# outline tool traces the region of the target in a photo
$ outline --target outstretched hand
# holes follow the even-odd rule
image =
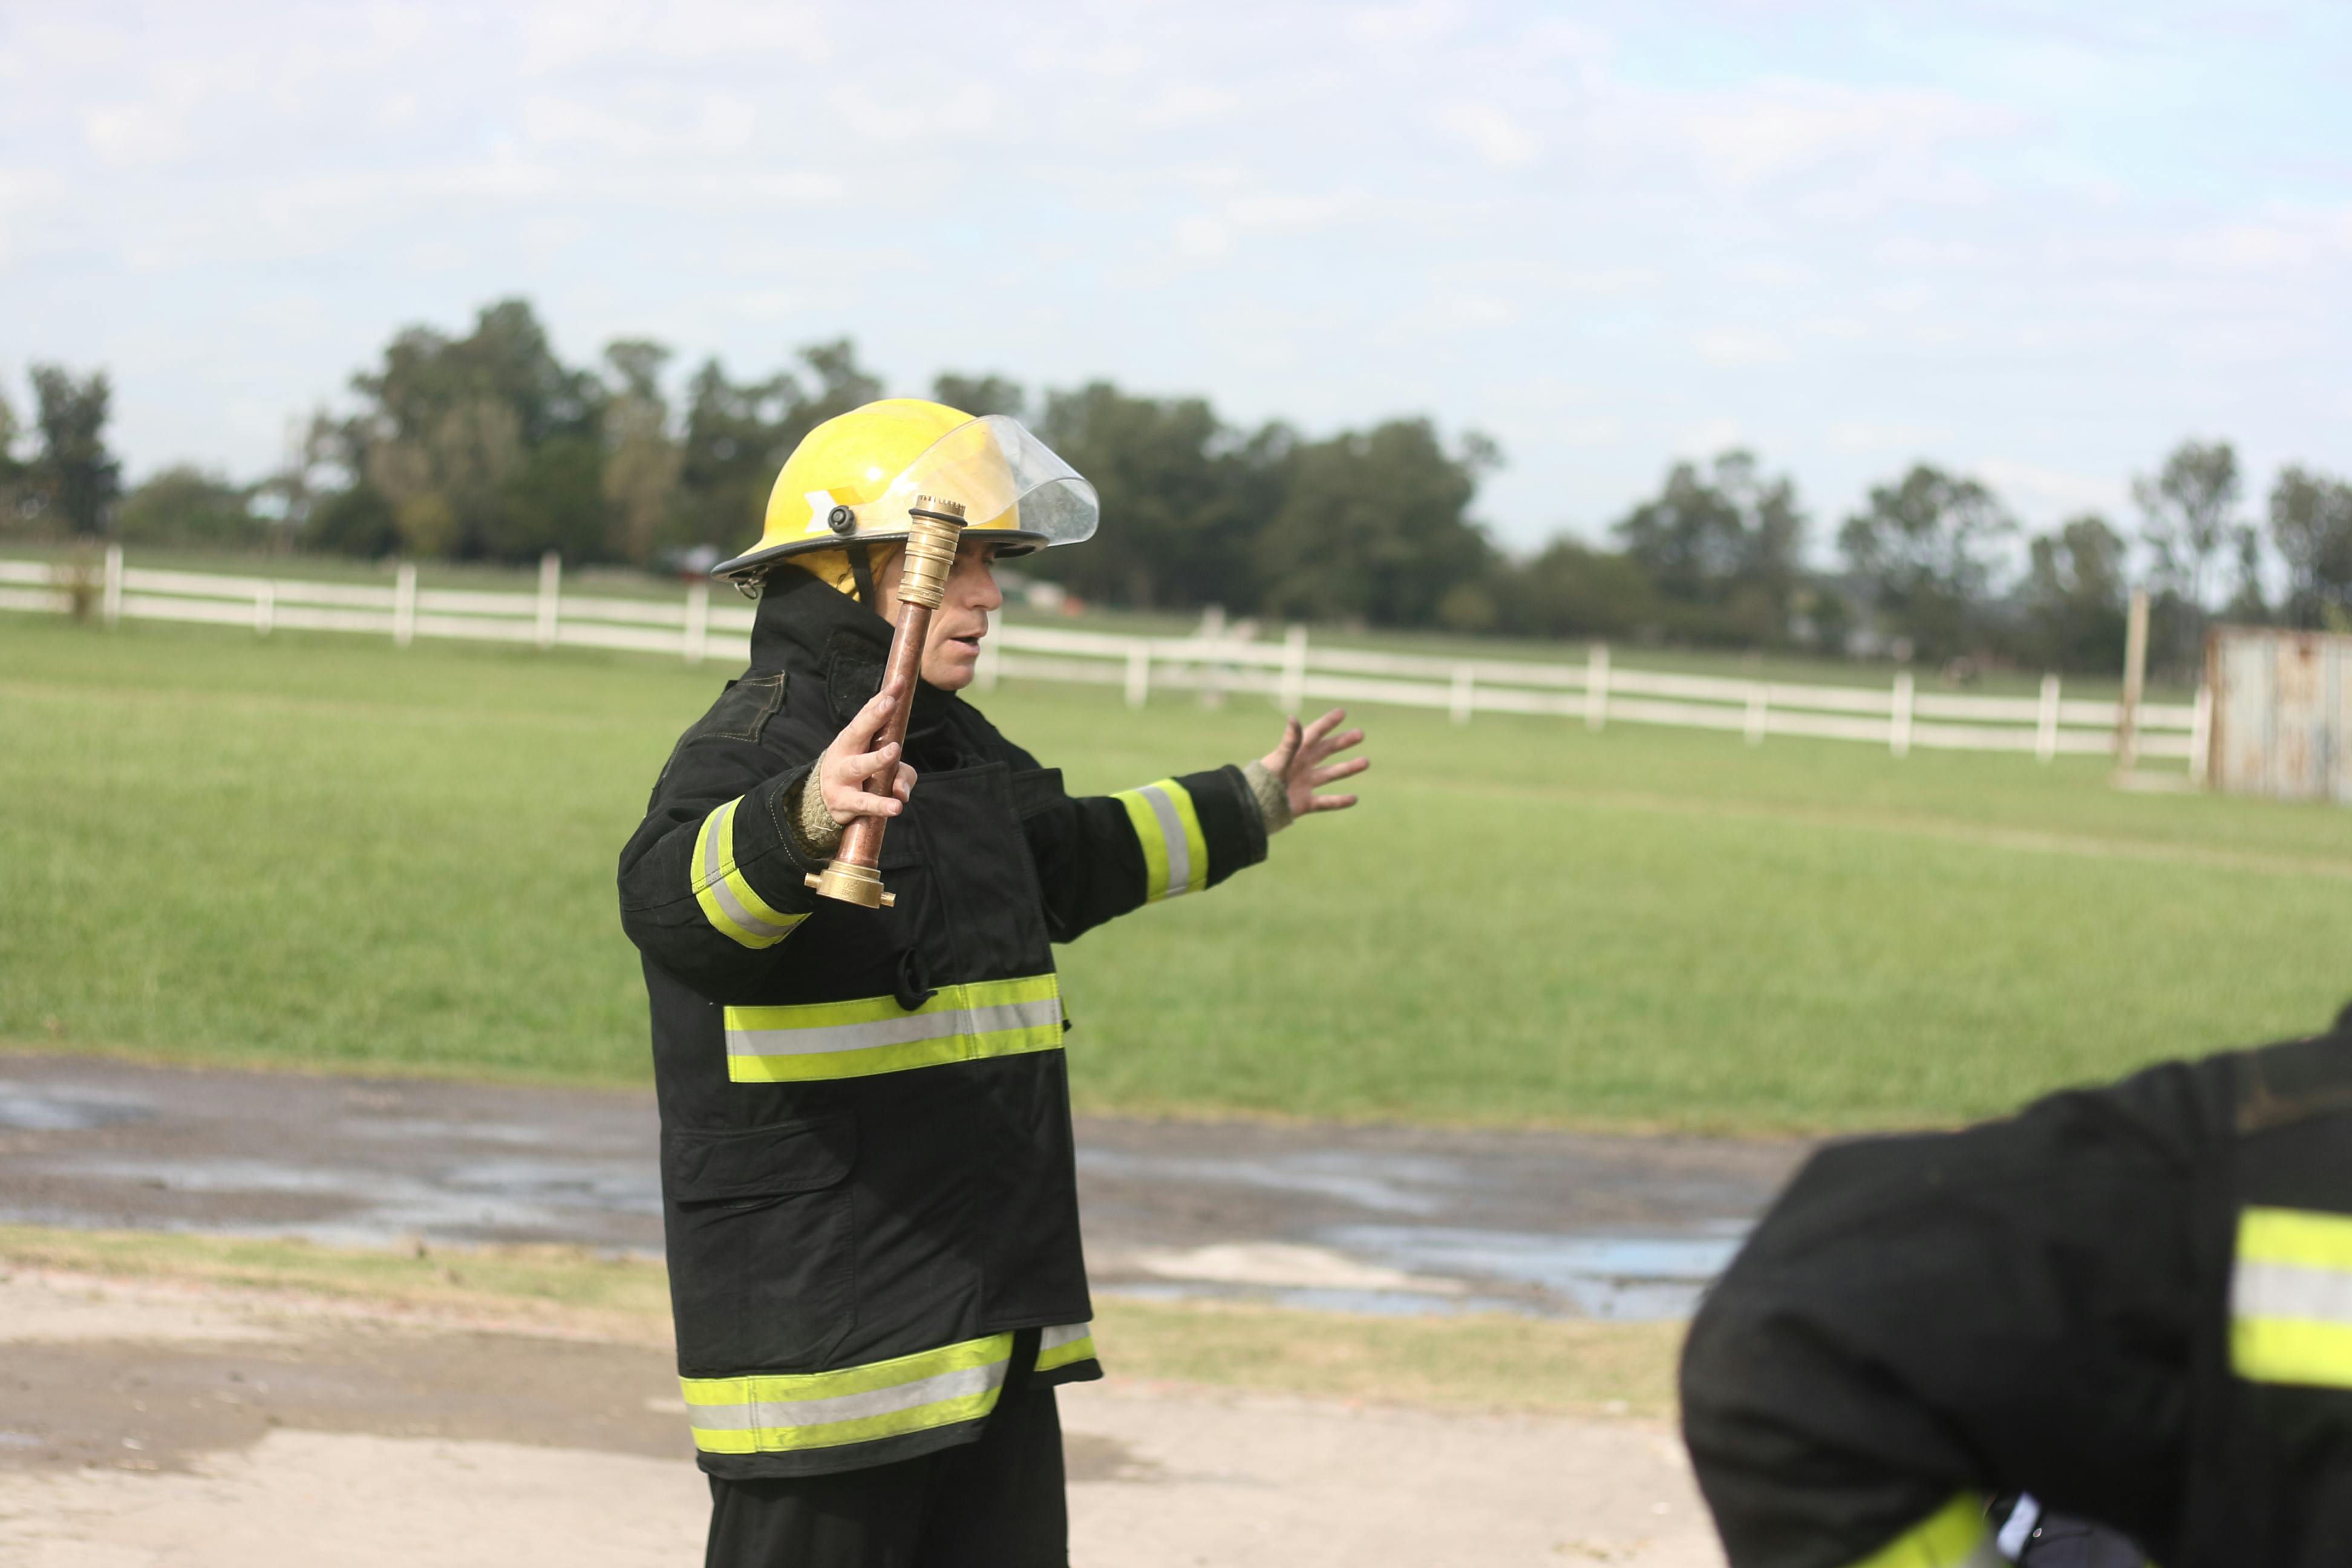
[[[855,715],[820,757],[815,773],[826,813],[842,827],[859,816],[894,816],[901,812],[917,778],[915,769],[898,761],[902,748],[897,742],[874,748],[875,741],[898,701],[905,695],[906,683],[902,679],[881,690]],[[890,795],[874,794],[869,786],[884,775],[893,780]]]
[[[1260,765],[1282,783],[1293,817],[1350,807],[1359,801],[1356,795],[1319,795],[1315,792],[1323,785],[1363,773],[1370,763],[1363,756],[1328,763],[1329,757],[1360,744],[1365,737],[1360,728],[1333,733],[1346,717],[1344,709],[1334,709],[1303,727],[1296,718],[1287,721],[1282,742],[1260,761]]]

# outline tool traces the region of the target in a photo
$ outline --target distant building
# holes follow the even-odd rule
[[[2213,703],[2209,773],[2212,788],[2286,800],[2324,800],[2352,805],[2352,636],[2238,626],[2219,626],[2208,637],[2207,676]]]

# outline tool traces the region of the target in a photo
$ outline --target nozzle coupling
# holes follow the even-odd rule
[[[966,506],[952,500],[918,494],[909,511],[909,527],[898,596],[902,603],[936,608],[943,599],[945,584],[952,570],[960,536],[966,523]]]

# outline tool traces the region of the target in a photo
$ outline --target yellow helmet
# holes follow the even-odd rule
[[[908,510],[919,494],[962,502],[967,511],[966,532],[996,534],[1016,552],[1085,540],[1095,531],[1099,506],[1094,488],[1022,426],[1005,415],[976,417],[942,405],[918,399],[887,399],[866,405],[814,426],[788,458],[772,492],[759,546],[712,568],[715,575],[737,576],[796,554],[838,548],[847,542],[903,542],[908,531]]]

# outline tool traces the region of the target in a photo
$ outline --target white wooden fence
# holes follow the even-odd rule
[[[1292,627],[1279,644],[1215,635],[1150,637],[1001,623],[983,643],[978,682],[984,689],[1009,677],[1119,686],[1130,706],[1141,706],[1155,688],[1193,691],[1211,703],[1234,694],[1264,695],[1286,712],[1314,702],[1382,703],[1443,710],[1459,723],[1482,711],[1560,716],[1598,731],[1615,721],[1738,731],[1751,746],[1777,735],[1884,744],[1896,757],[1916,748],[2029,752],[2039,758],[2116,752],[2122,713],[2115,701],[2064,699],[2057,676],[2044,676],[2038,696],[2005,698],[1920,691],[1906,670],[1884,687],[1829,686],[1670,673],[1616,666],[1607,644],[1591,644],[1584,658],[1562,662],[1457,659],[1311,647],[1305,627]],[[735,664],[747,660],[753,609],[697,581],[673,601],[563,593],[556,558],[544,560],[536,594],[419,588],[414,565],[402,565],[392,587],[126,567],[120,547],[109,550],[89,592],[107,625],[127,617],[249,626],[264,637],[277,628],[352,632],[389,637],[400,647],[425,636],[619,649]],[[2201,782],[2210,731],[2210,700],[2201,688],[2194,704],[2139,704],[2137,756],[2183,761]],[[0,561],[0,610],[68,612],[74,593],[70,569],[34,561]]]

